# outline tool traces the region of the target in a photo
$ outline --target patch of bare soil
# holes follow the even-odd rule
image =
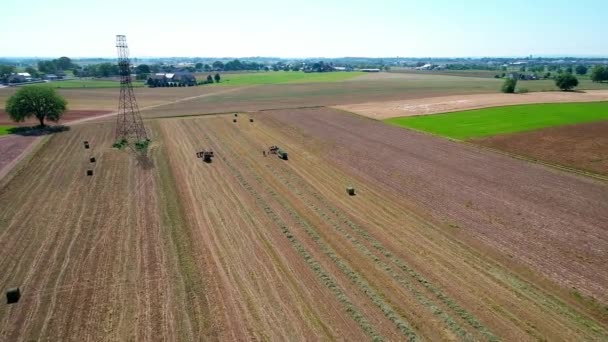
[[[446,96],[383,102],[374,102],[358,104],[333,106],[336,108],[379,120],[396,117],[423,115],[490,107],[510,105],[540,103],[579,102],[608,101],[608,90],[588,90],[584,92],[538,92],[522,94],[506,94],[500,93]]]
[[[530,157],[540,160],[580,169],[608,176],[608,121],[581,124],[548,128],[534,131],[500,135],[470,140],[472,142],[516,154]]]
[[[32,136],[25,136],[11,135],[9,136],[0,137],[0,179],[4,177],[15,165],[31,148],[38,137]]]

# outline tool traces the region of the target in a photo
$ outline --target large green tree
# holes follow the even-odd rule
[[[47,120],[57,122],[65,111],[67,107],[67,102],[64,98],[57,94],[53,88],[46,86],[27,86],[21,88],[12,96],[7,100],[5,110],[14,121],[18,122],[22,122],[27,118],[34,116],[39,120],[40,126],[45,126],[44,121]]]
[[[145,64],[139,64],[135,69],[136,73],[139,74],[147,74],[151,73],[151,70],[149,66]]]
[[[56,60],[53,60],[59,70],[68,70],[73,68],[73,64],[70,58],[63,56]]]
[[[220,61],[214,61],[212,65],[214,69],[219,70],[223,70],[224,68],[224,63],[223,63]]]
[[[556,77],[555,82],[556,86],[560,88],[561,90],[566,91],[567,91],[571,90],[577,86],[578,86],[579,82],[577,78],[573,75],[570,73],[565,73]]]
[[[585,75],[587,73],[588,69],[585,65],[579,65],[575,68],[576,74],[581,75]]]
[[[0,83],[6,83],[7,81],[9,76],[15,71],[15,67],[10,65],[0,65]]]
[[[608,81],[608,68],[607,68],[603,66],[597,65],[595,66],[594,66],[591,72],[591,76],[590,77],[593,82],[599,82]]]
[[[31,75],[32,77],[37,78],[39,77],[39,73],[38,72],[34,67],[30,66],[29,66],[25,68],[25,71]]]

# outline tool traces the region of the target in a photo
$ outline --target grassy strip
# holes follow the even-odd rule
[[[187,225],[183,219],[184,215],[178,194],[176,192],[177,187],[173,175],[165,158],[157,155],[154,159],[157,167],[159,179],[159,205],[163,222],[163,229],[167,231],[170,238],[167,243],[177,256],[177,263],[179,267],[176,271],[182,276],[185,295],[181,299],[188,305],[185,311],[196,314],[190,321],[193,326],[195,335],[201,332],[205,332],[208,338],[212,337],[215,333],[211,324],[209,316],[211,312],[207,299],[205,285],[200,275],[195,258],[193,240]],[[183,340],[188,340],[192,336],[184,335],[185,327],[179,330]],[[202,304],[202,310],[197,304]],[[165,152],[164,145],[161,152]]]
[[[597,121],[608,119],[608,102],[591,102],[589,103],[563,103],[522,105],[506,106],[439,114],[393,118],[384,121],[390,124],[427,132],[438,135],[462,140],[472,138],[527,131],[549,127]]]
[[[14,126],[0,125],[0,135],[6,135],[11,133],[11,128],[15,127]]]
[[[285,223],[259,195],[236,168],[223,156],[219,154],[219,158],[222,159],[235,176],[241,186],[249,192],[255,200],[257,205],[263,209],[265,213],[280,229],[282,233],[288,240],[296,251],[306,262],[309,267],[322,282],[334,295],[344,307],[346,311],[365,333],[375,341],[383,341],[384,339],[358,310],[331,276],[322,268],[321,264],[312,257],[305,248],[293,235]]]
[[[434,315],[440,319],[448,328],[451,331],[466,341],[471,341],[475,338],[459,325],[456,321],[419,291],[406,279],[394,272],[393,268],[388,264],[382,261],[375,255],[363,244],[356,238],[342,228],[338,223],[333,220],[324,212],[313,203],[305,199],[300,191],[294,187],[292,183],[273,170],[273,174],[279,179],[299,197],[322,218],[332,226],[332,228],[341,234],[365,255],[375,263],[380,269],[384,271],[392,278],[400,284],[413,295],[416,300],[430,311]],[[337,210],[324,203],[326,209],[337,215]],[[390,251],[382,253],[387,257],[391,256]],[[344,218],[340,218],[347,224],[348,220],[344,221]],[[282,171],[286,171],[284,168]]]
[[[230,86],[253,85],[265,85],[291,83],[317,83],[338,82],[353,78],[365,74],[361,72],[339,72],[317,73],[291,72],[279,71],[273,72],[229,73],[220,74],[221,78],[221,83],[214,83],[215,86],[226,85]],[[198,80],[204,79],[208,73],[196,74]],[[210,84],[207,86],[213,86]]]
[[[408,274],[429,291],[445,305],[452,310],[461,318],[482,334],[490,341],[496,341],[499,339],[484,326],[471,314],[461,307],[452,299],[446,295],[413,269],[400,259],[396,257],[382,245],[379,241],[374,238],[364,229],[352,221],[341,211],[331,205],[320,195],[312,190],[308,192],[339,220],[345,224],[370,244],[384,256],[390,260],[399,268]],[[371,257],[373,261],[379,263],[383,269],[390,270],[390,266],[383,263],[355,238],[346,232],[341,227],[333,226],[339,231],[352,241],[358,248]],[[303,181],[295,176],[287,167],[282,167],[281,172],[292,175],[291,180],[297,182],[300,187],[307,188]],[[457,324],[450,317],[444,317],[444,322],[456,332],[460,335],[463,333],[453,324]],[[420,294],[420,299],[422,304],[429,302]],[[430,310],[441,317],[441,311]],[[287,180],[282,181],[289,187],[292,184]],[[401,277],[394,278],[405,286],[404,282],[400,281]],[[416,294],[417,290],[413,289],[415,297],[419,298]],[[280,179],[281,176],[274,172]],[[326,215],[322,213],[319,215]]]

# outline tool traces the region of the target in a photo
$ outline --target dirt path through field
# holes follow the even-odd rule
[[[150,105],[139,108],[140,112],[151,109],[158,108],[163,106],[176,104],[189,101],[212,96],[234,92],[253,87],[255,86],[244,86],[242,87],[234,88],[222,90],[214,92],[181,98],[176,100],[169,101],[158,104]],[[91,121],[95,121],[115,116],[119,112],[112,112],[106,114],[90,117],[74,120],[69,122],[69,125],[79,124]]]
[[[459,95],[455,96],[432,97],[400,101],[374,102],[359,104],[334,106],[334,108],[344,110],[379,120],[396,117],[423,115],[466,110],[497,106],[538,103],[575,102],[608,101],[608,90],[587,90],[583,92],[535,92],[523,94],[504,94],[500,93],[490,94]]]
[[[0,180],[2,179],[34,148],[41,137],[26,137],[14,135],[7,136],[0,136]]]

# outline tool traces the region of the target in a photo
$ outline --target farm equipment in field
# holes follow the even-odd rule
[[[196,153],[197,158],[202,158],[203,161],[207,163],[211,163],[212,159],[214,156],[214,152],[212,151],[207,151],[203,150]]]
[[[270,154],[277,154],[279,150],[280,150],[278,146],[274,145],[272,146],[270,146],[268,152]]]
[[[284,151],[279,149],[277,153],[279,157],[280,158],[284,160],[288,160],[288,153]]]

